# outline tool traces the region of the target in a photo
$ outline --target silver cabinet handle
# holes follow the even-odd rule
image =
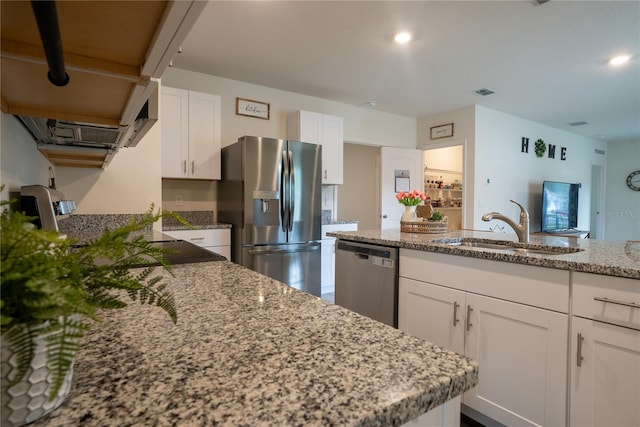
[[[324,179],[327,179],[327,171],[325,168],[324,173]]]
[[[205,239],[204,237],[193,237],[189,239],[192,241],[201,241]]]
[[[191,173],[194,174],[195,172],[195,162],[196,161],[192,160],[191,165]]]
[[[577,358],[576,363],[578,367],[581,367],[584,358],[582,355],[582,344],[584,340],[584,338],[581,333],[577,333]]]
[[[470,320],[471,314],[471,313],[473,310],[471,306],[469,305],[467,305],[466,322],[466,329],[468,332],[473,325]]]
[[[457,317],[457,311],[460,305],[460,304],[455,301],[454,300],[453,309],[453,326],[455,327],[459,321]]]
[[[594,297],[594,300],[597,301],[601,302],[608,303],[625,306],[633,308],[640,309],[640,304],[638,304],[634,302],[628,302],[610,299],[605,297]]]
[[[185,159],[183,162],[183,173],[186,174],[187,172],[187,162]]]

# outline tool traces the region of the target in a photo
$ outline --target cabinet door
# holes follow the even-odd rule
[[[469,313],[465,346],[465,355],[477,361],[480,367],[478,385],[465,393],[463,397],[464,404],[506,425],[530,426],[537,425],[556,426],[565,425],[567,375],[566,375],[568,315],[487,297],[466,293],[466,301]]]
[[[189,91],[189,114],[188,118],[189,128],[189,162],[188,166],[189,172],[189,177],[199,179],[220,179],[220,124],[219,120],[220,110],[220,97],[216,95]]]
[[[323,121],[322,114],[313,112],[303,111],[299,111],[299,141],[312,143],[322,145],[323,139]]]
[[[335,292],[335,239],[331,238],[321,239],[321,292],[322,294]]]
[[[572,318],[572,341],[570,357],[571,371],[570,426],[640,426],[640,331],[577,317]],[[578,346],[578,333],[582,338]],[[580,355],[580,366],[576,366]]]
[[[343,148],[344,144],[343,129],[343,118],[335,116],[323,115],[322,120],[322,184],[343,184]]]
[[[162,177],[171,178],[186,178],[188,175],[188,103],[188,91],[169,87],[162,87],[161,94],[161,119],[162,173]]]
[[[464,355],[464,318],[465,296],[464,292],[459,291],[402,277],[399,278],[398,311],[398,328],[405,332]]]

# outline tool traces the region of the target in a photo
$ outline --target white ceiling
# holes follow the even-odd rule
[[[316,1],[214,1],[209,3],[183,45],[183,53],[175,56],[173,63],[175,67],[364,107],[370,101],[375,101],[377,110],[418,118],[475,104],[604,141],[640,141],[640,1],[550,1],[540,6],[532,0],[514,1]],[[400,28],[414,32],[414,42],[405,46],[394,45],[391,35]],[[623,52],[634,56],[624,67],[614,68],[606,63],[610,58]],[[487,87],[496,93],[485,97],[476,94],[475,90]],[[586,121],[587,125],[572,127],[568,123]]]

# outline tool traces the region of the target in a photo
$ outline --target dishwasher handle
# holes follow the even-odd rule
[[[357,252],[353,254],[358,258],[362,260],[367,260],[369,259],[369,255]]]
[[[338,240],[336,244],[336,249],[348,252],[352,252],[357,255],[362,259],[367,259],[371,256],[375,257],[397,259],[397,248],[392,248],[373,245],[354,243],[346,241]]]

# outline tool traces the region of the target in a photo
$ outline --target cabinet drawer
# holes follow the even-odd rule
[[[226,246],[230,245],[230,229],[202,229],[200,230],[180,230],[164,231],[162,232],[175,238],[184,240],[200,246]]]
[[[555,269],[453,255],[406,249],[400,249],[399,272],[400,276],[461,290],[565,313],[569,311],[569,290],[570,280],[568,271]]]
[[[640,330],[640,280],[577,272],[573,276],[573,315],[628,327]]]

